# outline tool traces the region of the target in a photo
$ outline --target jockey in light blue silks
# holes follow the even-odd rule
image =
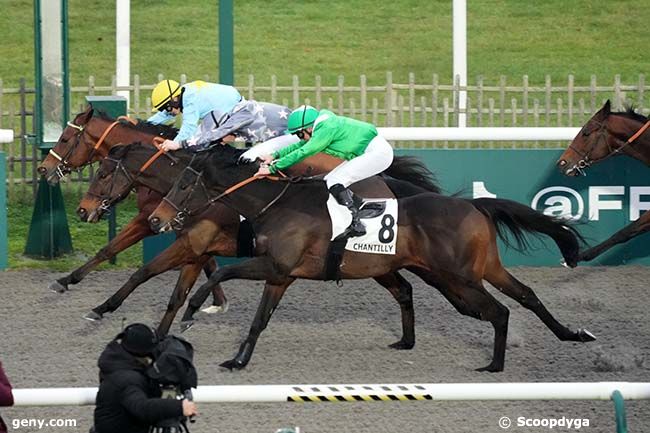
[[[290,109],[284,106],[251,100],[246,100],[236,105],[231,111],[227,112],[218,109],[213,111],[204,118],[200,128],[193,137],[180,143],[183,148],[194,151],[199,151],[207,148],[216,143],[230,143],[237,138],[243,139],[245,143],[256,145],[241,156],[247,160],[255,160],[259,156],[274,152],[299,141],[297,137],[285,134]]]
[[[182,113],[182,123],[178,135],[172,140],[165,140],[160,147],[166,151],[180,149],[180,141],[190,139],[195,133],[201,121],[213,110],[218,109],[226,112],[231,110],[244,99],[237,89],[231,86],[201,81],[194,81],[181,86],[178,82],[171,80],[163,80],[155,86],[152,92],[153,111],[158,111],[147,120],[151,123],[156,124],[167,123],[173,121],[175,117]]]

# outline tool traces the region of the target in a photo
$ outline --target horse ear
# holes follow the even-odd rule
[[[91,119],[93,115],[94,111],[92,105],[88,105],[88,107],[85,113],[84,112],[83,123],[84,125],[88,123]]]
[[[608,99],[602,109],[603,113],[607,115],[610,114],[611,110],[611,104],[609,99]]]

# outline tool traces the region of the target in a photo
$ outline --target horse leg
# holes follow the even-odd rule
[[[158,331],[159,335],[167,335],[174,319],[179,309],[184,303],[189,292],[194,284],[200,273],[202,268],[205,269],[205,265],[207,261],[215,261],[210,255],[203,255],[195,264],[184,266],[171,296],[165,313],[158,327]]]
[[[540,319],[554,334],[560,341],[569,341],[588,342],[596,339],[590,332],[584,329],[579,329],[575,332],[569,329],[557,321],[536,295],[531,288],[519,281],[504,268],[499,265],[498,269],[490,270],[486,272],[485,279],[491,284],[503,293],[516,301],[526,308],[534,312]]]
[[[99,250],[95,256],[83,265],[66,276],[61,278],[50,284],[49,289],[55,292],[62,293],[68,290],[68,284],[76,284],[82,280],[87,274],[101,263],[113,257],[120,252],[128,248],[144,238],[153,234],[149,226],[146,215],[138,214],[135,218],[130,221],[106,246]]]
[[[412,295],[412,286],[408,281],[397,272],[384,275],[379,277],[375,277],[375,281],[387,289],[399,304],[401,310],[402,332],[402,338],[398,341],[388,346],[399,350],[408,350],[413,348],[415,343],[414,318],[414,311]]]
[[[650,230],[650,212],[646,212],[639,218],[614,234],[609,238],[601,243],[580,253],[577,261],[590,261],[603,253],[615,245],[626,242],[631,239]]]
[[[89,320],[98,320],[102,318],[105,313],[115,311],[130,294],[134,291],[136,287],[153,277],[159,274],[194,260],[201,256],[195,255],[183,236],[181,237],[152,260],[148,263],[137,270],[122,287],[102,304],[92,309],[93,310],[84,317]],[[182,268],[180,279],[185,268]],[[192,281],[192,285],[196,278]]]
[[[189,329],[194,323],[194,315],[208,297],[213,285],[230,279],[237,278],[256,280],[265,280],[277,278],[275,267],[271,259],[266,256],[261,256],[249,259],[243,262],[219,268],[216,272],[211,275],[207,282],[200,286],[191,298],[183,315],[181,326],[181,332]]]
[[[208,314],[212,314],[220,312],[224,312],[225,313],[228,309],[228,302],[224,292],[220,284],[216,284],[212,289],[213,299],[212,305],[202,310],[204,312]],[[218,268],[217,261],[213,259],[206,262],[203,267],[204,273],[208,279]]]
[[[449,272],[438,272],[437,275],[421,269],[413,269],[414,273],[419,276],[428,284],[437,288],[456,309],[460,313],[481,320],[490,322],[494,328],[495,336],[493,350],[493,358],[490,364],[485,367],[476,369],[477,371],[500,372],[504,369],[509,313],[509,309],[497,301],[483,286],[480,282],[472,281]]]
[[[241,345],[236,356],[232,359],[221,363],[219,366],[230,369],[242,369],[247,365],[250,360],[257,341],[262,331],[266,328],[271,317],[287,288],[295,279],[289,278],[280,284],[265,284],[264,291],[247,337]]]

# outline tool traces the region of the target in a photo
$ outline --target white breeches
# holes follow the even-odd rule
[[[328,189],[337,183],[347,187],[354,183],[382,172],[390,166],[393,160],[393,150],[391,145],[385,139],[380,136],[376,136],[371,141],[363,154],[357,157],[342,163],[324,177],[326,182]]]

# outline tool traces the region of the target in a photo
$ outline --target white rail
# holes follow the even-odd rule
[[[396,141],[406,140],[439,141],[559,141],[564,140],[571,141],[577,135],[581,128],[577,127],[469,127],[465,128],[443,127],[381,127],[377,129],[385,139]]]
[[[626,400],[650,399],[650,383],[626,382],[579,382],[575,383],[559,382],[548,382],[544,383],[459,383],[437,384],[378,384],[288,385],[247,385],[225,386],[199,386],[194,392],[195,401],[201,403],[248,402],[293,402],[429,400],[433,401],[458,400],[610,400],[613,392],[618,389]],[[97,388],[44,388],[39,389],[13,389],[15,406],[74,406],[94,404]]]
[[[14,131],[10,129],[0,129],[0,143],[10,143],[14,141]]]

